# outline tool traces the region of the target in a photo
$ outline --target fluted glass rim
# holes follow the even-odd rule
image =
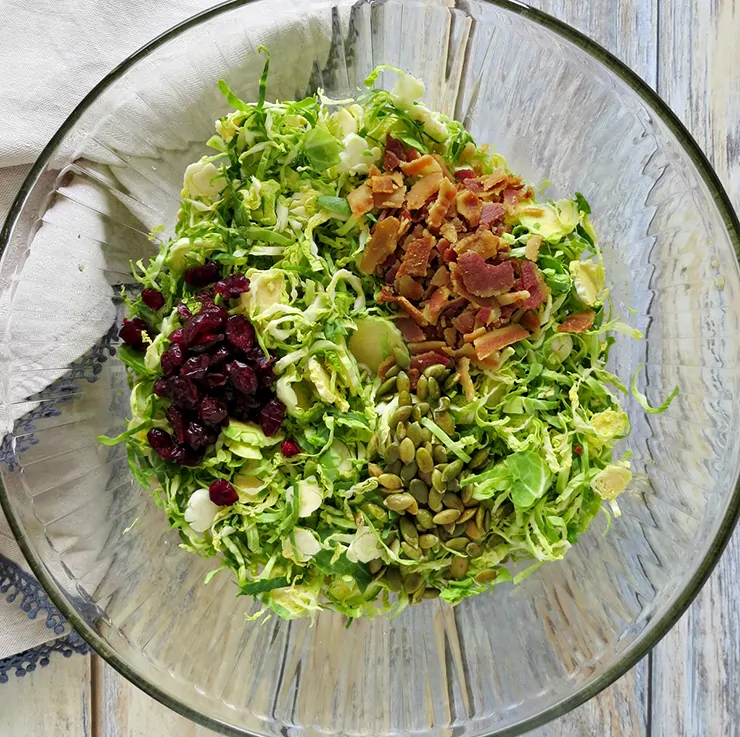
[[[706,156],[680,119],[650,86],[625,64],[599,44],[567,24],[518,0],[479,0],[530,20],[552,31],[583,50],[614,74],[636,94],[674,135],[710,193],[740,264],[740,221],[722,184]],[[539,713],[494,733],[498,737],[516,737],[560,717],[596,695],[631,669],[664,637],[690,605],[712,572],[728,542],[740,515],[740,481],[734,489],[715,536],[704,557],[672,606],[660,617],[655,619],[611,667],[587,685]],[[205,727],[238,737],[258,737],[253,733],[204,714],[166,692],[132,669],[123,657],[117,654],[70,603],[47,570],[25,535],[11,505],[8,493],[0,477],[0,503],[15,537],[32,570],[56,606],[91,647],[118,672],[146,693],[180,714]],[[0,267],[6,257],[5,248],[24,208],[30,193],[63,141],[83,115],[104,92],[140,61],[184,32],[239,7],[266,0],[228,0],[178,23],[142,46],[107,74],[82,100],[59,128],[36,160],[18,192],[0,233]]]

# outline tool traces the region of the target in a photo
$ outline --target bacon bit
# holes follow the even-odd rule
[[[410,145],[405,151],[405,161],[410,162],[415,160],[421,157],[421,155],[419,151]]]
[[[448,285],[450,281],[449,273],[444,266],[440,266],[435,273],[430,281],[431,286],[440,287]]]
[[[475,389],[469,372],[470,362],[470,358],[463,357],[458,360],[456,368],[460,378],[460,382],[464,390],[466,399],[469,402],[474,400],[475,396]]]
[[[476,314],[473,310],[467,309],[451,321],[452,323],[459,332],[464,334],[472,332],[474,328]]]
[[[455,250],[459,255],[468,252],[477,253],[481,258],[485,260],[496,256],[500,245],[500,239],[487,230],[480,230],[459,240],[454,246]]]
[[[488,324],[492,318],[492,312],[491,308],[483,307],[478,312],[476,318],[479,321],[484,324]]]
[[[595,312],[591,310],[587,310],[581,312],[575,313],[568,316],[562,324],[557,327],[557,332],[564,333],[570,333],[581,334],[592,327],[595,317]]]
[[[398,186],[391,174],[379,174],[369,177],[370,187],[373,193],[393,193],[398,187]]]
[[[479,254],[469,251],[458,257],[458,265],[466,288],[473,294],[480,297],[490,297],[506,292],[514,285],[515,276],[511,260],[498,265],[488,264]]]
[[[574,445],[573,447],[573,451],[576,455],[581,456],[583,452],[583,447],[580,445]]]
[[[428,223],[428,227],[436,229],[440,227],[447,212],[450,206],[455,199],[457,192],[457,188],[448,178],[442,180],[436,201],[429,210]]]
[[[386,146],[384,160],[384,167],[386,171],[390,171],[396,169],[405,158],[403,144],[398,140],[391,137],[388,133],[386,139]]]
[[[398,262],[394,263],[386,273],[385,278],[385,284],[391,285],[394,283],[396,275],[400,267],[400,262],[396,261]]]
[[[467,301],[479,307],[494,307],[498,305],[497,300],[493,297],[482,297],[475,295],[468,291],[463,280],[462,274],[457,263],[451,263],[449,267],[451,275],[452,282],[455,292]]]
[[[392,216],[377,223],[370,238],[365,247],[360,266],[360,271],[365,274],[372,274],[378,265],[383,263],[389,256],[395,252],[397,246],[400,223],[398,219]]]
[[[498,296],[497,299],[501,306],[509,306],[529,299],[530,293],[524,289],[520,291],[514,291]]]
[[[465,357],[475,361],[477,357],[473,344],[468,344],[464,343],[461,347],[453,351],[453,356],[456,358],[461,358]]]
[[[536,309],[547,300],[547,293],[543,285],[540,280],[536,266],[530,261],[526,260],[521,262],[521,278],[522,284],[525,290],[529,291],[530,295],[523,306],[527,309]]]
[[[444,177],[441,171],[437,171],[426,175],[419,179],[412,187],[408,194],[406,199],[409,210],[417,210],[424,206],[428,199],[437,193],[440,187]]]
[[[522,316],[519,321],[520,324],[533,333],[539,332],[540,326],[540,322],[539,317],[535,311],[527,311]]]
[[[463,181],[470,178],[474,178],[476,173],[471,169],[462,169],[455,171],[454,176],[459,181]]]
[[[480,227],[490,228],[491,224],[503,218],[506,213],[506,209],[502,203],[489,203],[487,202],[483,204],[480,217]]]
[[[430,236],[426,235],[418,238],[407,244],[406,249],[398,275],[401,276],[405,274],[422,277],[426,275],[432,249],[434,245],[434,239]]]
[[[482,369],[498,370],[501,365],[500,352],[496,351],[494,353],[482,360],[475,358],[471,359],[476,366]]]
[[[427,326],[427,321],[424,315],[418,308],[411,304],[407,298],[403,297],[398,297],[397,302],[409,315],[414,320],[421,326]]]
[[[525,246],[524,254],[526,258],[533,262],[536,262],[539,254],[539,251],[543,241],[543,237],[536,235],[529,236],[529,238]]]
[[[406,188],[405,185],[398,188],[390,194],[384,193],[373,193],[374,208],[378,209],[388,208],[391,209],[396,209],[402,207],[404,204],[406,193]]]
[[[483,188],[482,184],[480,180],[476,178],[466,178],[463,182],[464,187],[468,190],[477,194],[481,194],[483,192]]]
[[[428,153],[412,161],[400,163],[401,169],[406,176],[424,176],[436,172],[441,172],[442,170],[437,160]]]
[[[408,348],[411,354],[416,355],[420,355],[432,351],[441,351],[447,348],[445,341],[433,340],[424,341],[408,344]]]
[[[381,380],[384,380],[387,373],[396,363],[396,359],[392,356],[387,358],[379,365],[377,373]]]
[[[404,338],[407,343],[418,342],[422,341],[426,338],[424,333],[414,320],[408,317],[403,316],[395,318],[395,321]]]
[[[430,324],[436,324],[441,313],[447,308],[450,295],[450,291],[445,285],[436,289],[431,296],[430,300],[424,308],[424,314]]]
[[[452,361],[447,355],[433,351],[414,356],[411,360],[411,369],[417,369],[420,373],[430,366],[440,364],[447,368],[451,365]]]
[[[471,228],[477,227],[480,220],[482,205],[480,198],[473,192],[464,189],[457,194],[455,200],[458,213],[463,216]]]
[[[509,212],[516,207],[516,206],[522,198],[522,190],[517,190],[508,188],[503,191],[503,203]]]
[[[484,175],[479,178],[483,189],[486,192],[493,190],[496,186],[505,182],[507,178],[506,171],[502,167],[498,167],[495,171],[488,175]]]
[[[368,174],[368,179],[370,179],[376,176],[380,176],[381,172],[375,164],[371,164],[369,167]]]
[[[438,154],[432,154],[433,158],[437,161],[445,177],[451,180],[455,180],[446,162],[443,157]]]
[[[453,327],[448,327],[443,330],[443,335],[447,344],[450,348],[454,348],[457,344],[458,340],[458,331]]]
[[[488,332],[485,326],[476,329],[469,333],[463,335],[463,341],[466,343],[471,343],[484,335]]]
[[[399,275],[395,281],[395,285],[397,293],[410,300],[417,301],[423,297],[424,292],[424,288],[410,276],[406,274],[401,274],[399,269]]]
[[[477,357],[481,361],[507,346],[529,337],[530,333],[521,326],[517,324],[513,324],[508,326],[492,330],[488,332],[474,341]]]
[[[400,166],[401,160],[396,155],[393,151],[387,149],[384,155],[383,166],[386,171],[390,171],[394,170]]]
[[[450,243],[455,244],[458,240],[458,233],[455,226],[452,222],[446,222],[441,226],[440,231],[441,235],[449,241]]]
[[[374,202],[372,192],[367,182],[365,182],[346,196],[352,212],[355,217],[359,217],[372,210],[374,206]]]
[[[410,383],[410,387],[411,391],[416,391],[418,381],[420,377],[420,371],[415,368],[411,368],[408,372]]]

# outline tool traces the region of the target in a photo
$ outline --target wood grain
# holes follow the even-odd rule
[[[687,613],[654,651],[651,684],[653,737],[733,736],[740,734],[740,643],[740,592],[737,584],[740,574],[740,535],[737,531],[711,578]],[[688,127],[707,154],[726,187],[736,209],[740,206],[740,46],[737,42],[737,32],[740,27],[740,5],[734,0],[715,0],[711,2],[676,2],[662,0],[659,33],[660,57],[658,91]]]
[[[55,653],[52,657],[50,664],[20,678],[12,676],[7,684],[0,685],[0,736],[5,737],[94,737],[91,731],[91,697],[90,658],[77,655],[67,658]]]

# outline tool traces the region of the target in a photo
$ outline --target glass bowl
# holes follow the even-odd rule
[[[0,270],[0,396],[2,504],[26,556],[55,603],[99,654],[146,692],[201,724],[235,735],[401,734],[516,735],[557,716],[597,693],[641,658],[679,617],[706,578],[733,528],[738,509],[738,380],[739,332],[738,223],[714,172],[675,116],[634,74],[586,38],[541,13],[511,2],[425,0],[344,2],[263,0],[225,4],[179,25],[129,58],[88,95],[48,145],[23,186],[2,234],[4,253]],[[334,99],[351,95],[378,62],[402,67],[425,80],[427,104],[463,120],[478,140],[494,142],[514,170],[537,182],[550,179],[550,197],[579,190],[591,201],[617,310],[648,336],[641,343],[619,335],[610,367],[626,382],[641,363],[640,385],[654,403],[678,384],[682,392],[665,415],[645,415],[631,398],[626,405],[634,429],[623,450],[631,450],[635,477],[620,518],[604,538],[599,524],[560,563],[546,565],[516,588],[507,584],[453,608],[429,601],[392,620],[356,621],[347,629],[341,616],[326,613],[311,621],[246,621],[255,608],[224,575],[202,584],[213,563],[184,552],[149,495],[130,477],[124,446],[103,447],[95,436],[120,433],[128,410],[123,365],[113,359],[123,310],[121,290],[134,288],[128,262],[155,253],[148,235],[153,226],[173,227],[185,165],[201,157],[215,119],[228,109],[215,84],[223,77],[242,99],[256,99],[261,43],[272,51],[269,98],[299,98],[321,87]]]

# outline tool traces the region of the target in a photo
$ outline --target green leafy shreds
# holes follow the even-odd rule
[[[358,326],[388,322],[389,313],[373,301],[379,282],[356,268],[376,216],[353,216],[347,198],[380,159],[388,134],[423,153],[437,153],[450,167],[467,166],[488,174],[506,161],[475,143],[462,124],[430,110],[420,102],[424,85],[401,73],[393,90],[369,89],[355,101],[332,102],[319,93],[301,100],[268,102],[269,53],[260,46],[266,57],[256,102],[243,101],[223,80],[218,86],[234,111],[219,119],[208,145],[215,153],[187,167],[175,232],[151,261],[131,264],[136,281],[165,295],[165,306],[154,313],[137,297],[121,294],[131,313],[151,326],[144,354],[122,345],[118,353],[129,369],[131,418],[126,431],[102,443],[126,442],[128,460],[137,483],[151,490],[187,550],[212,558],[233,573],[242,594],[256,596],[266,608],[289,620],[329,608],[353,618],[399,613],[411,599],[376,573],[390,565],[420,575],[423,587],[453,604],[505,581],[520,581],[545,561],[561,559],[606,503],[618,515],[616,498],[629,480],[628,459],[612,462],[616,443],[629,433],[629,423],[612,389],[626,394],[627,388],[605,368],[614,330],[639,338],[637,331],[610,316],[600,254],[589,219],[591,209],[583,195],[551,204],[554,228],[543,236],[537,260],[550,296],[539,310],[540,331],[501,352],[498,371],[470,370],[476,396],[468,402],[457,383],[447,393],[456,430],[450,434],[427,416],[420,425],[464,469],[456,481],[482,511],[467,523],[485,521],[480,554],[473,556],[465,574],[453,580],[449,575],[450,551],[428,551],[418,561],[401,555],[396,537],[398,514],[387,509],[376,478],[368,477],[367,447],[373,438],[388,436],[388,417],[395,405],[375,400],[380,381],[349,349]],[[174,466],[152,453],[145,435],[151,427],[169,428],[165,415],[169,403],[152,393],[169,332],[183,325],[175,308],[182,301],[194,312],[201,307],[182,277],[186,269],[212,259],[220,265],[222,277],[243,272],[250,280],[250,290],[225,306],[253,323],[261,349],[276,355],[275,392],[288,411],[279,435],[268,439],[255,424],[231,421],[197,467]],[[521,259],[528,240],[543,224],[520,218],[502,238]],[[208,486],[221,477],[231,480],[240,498],[230,507],[216,507],[208,501]],[[557,327],[570,314],[588,309],[595,311],[593,327],[581,335],[557,333]],[[637,389],[635,374],[631,393],[647,412],[665,412],[676,392],[654,409]],[[290,461],[278,450],[284,438],[295,440],[302,452]],[[371,88],[382,71],[398,72],[382,66],[365,81]]]

